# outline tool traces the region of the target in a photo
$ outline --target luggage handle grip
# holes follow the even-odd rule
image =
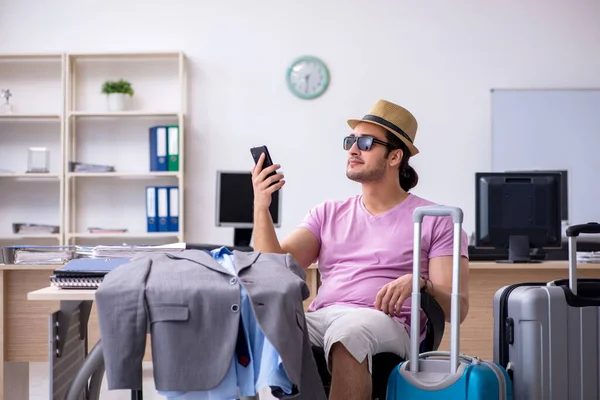
[[[413,215],[413,219],[415,223],[422,223],[425,216],[451,216],[454,223],[463,223],[463,212],[460,208],[442,205],[433,205],[431,206],[425,206],[419,207],[415,209]]]
[[[431,351],[427,352],[419,353],[418,360],[430,357],[440,357],[444,359],[449,359],[450,351]],[[458,359],[470,364],[479,362],[480,360],[479,358],[460,353],[459,352]],[[410,360],[407,367],[410,368]]]
[[[449,351],[431,351],[427,352],[424,352],[419,355],[419,359],[425,358],[428,357],[439,357],[448,358],[450,353]],[[461,354],[458,355],[459,359],[460,359],[466,362],[471,363],[478,358],[470,356],[461,353]]]
[[[460,269],[463,211],[458,207],[438,205],[416,207],[413,212],[414,228],[413,273],[411,304],[411,340],[409,361],[415,361],[409,365],[412,372],[418,372],[419,347],[420,331],[420,308],[421,296],[420,292],[421,238],[421,228],[424,216],[451,216],[453,220],[454,230],[451,305],[450,372],[455,373],[459,364],[460,322]]]
[[[566,230],[566,237],[578,237],[581,233],[588,234],[600,234],[600,224],[597,222],[588,222],[588,223],[569,226]]]
[[[577,238],[581,233],[590,234],[596,234],[600,233],[600,224],[597,222],[588,222],[588,223],[569,226],[566,230],[566,236],[568,237],[569,259],[569,286],[572,292],[577,296],[577,248],[576,244]]]

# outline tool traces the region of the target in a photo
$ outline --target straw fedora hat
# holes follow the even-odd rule
[[[411,156],[418,154],[419,150],[415,147],[414,142],[418,125],[414,116],[407,110],[400,106],[385,100],[378,100],[372,107],[367,114],[360,119],[352,119],[348,120],[348,125],[353,129],[361,122],[366,122],[381,126],[395,135],[407,145]]]

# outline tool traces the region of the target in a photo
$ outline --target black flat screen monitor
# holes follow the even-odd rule
[[[496,260],[500,262],[531,262],[530,249],[561,248],[561,172],[491,172],[489,173],[476,173],[476,218],[475,247],[508,248],[508,260]]]
[[[569,208],[568,195],[569,189],[568,174],[568,170],[551,170],[533,169],[530,170],[506,171],[509,172],[530,173],[531,172],[536,173],[559,172],[561,176],[561,217],[562,221],[569,221]]]
[[[234,227],[234,246],[249,246],[253,227],[254,193],[252,181],[252,176],[250,172],[240,172],[218,171],[217,176],[216,199],[216,225],[226,227]],[[280,217],[281,213],[281,192],[278,190],[273,193],[270,209],[271,216],[275,227],[281,227]]]

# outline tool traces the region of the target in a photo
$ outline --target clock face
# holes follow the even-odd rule
[[[329,73],[327,68],[323,62],[315,57],[305,56],[294,61],[289,68],[287,72],[287,83],[290,90],[298,97],[304,99],[313,99],[323,94],[327,88],[329,81]]]

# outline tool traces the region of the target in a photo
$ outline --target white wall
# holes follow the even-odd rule
[[[415,143],[422,151],[413,161],[421,180],[414,193],[436,201],[461,206],[466,213],[465,228],[470,232],[474,227],[474,172],[490,169],[490,89],[512,87],[600,87],[600,53],[596,44],[600,34],[600,3],[592,0],[516,0],[494,1],[468,0],[416,2],[383,0],[375,1],[344,0],[291,2],[268,0],[249,2],[240,0],[218,1],[195,0],[147,1],[3,0],[0,4],[0,52],[82,52],[183,50],[190,58],[190,122],[187,146],[187,241],[231,242],[231,229],[214,227],[214,190],[216,169],[251,169],[252,161],[248,147],[267,143],[276,162],[281,163],[288,182],[284,191],[283,226],[278,232],[281,238],[297,226],[309,208],[325,199],[346,197],[357,193],[361,187],[345,178],[345,155],[340,142],[347,129],[346,118],[362,116],[377,98],[384,98],[405,105],[417,116],[420,126]],[[321,57],[329,66],[333,80],[327,93],[316,101],[304,101],[294,98],[285,86],[284,73],[290,62],[303,53]]]

